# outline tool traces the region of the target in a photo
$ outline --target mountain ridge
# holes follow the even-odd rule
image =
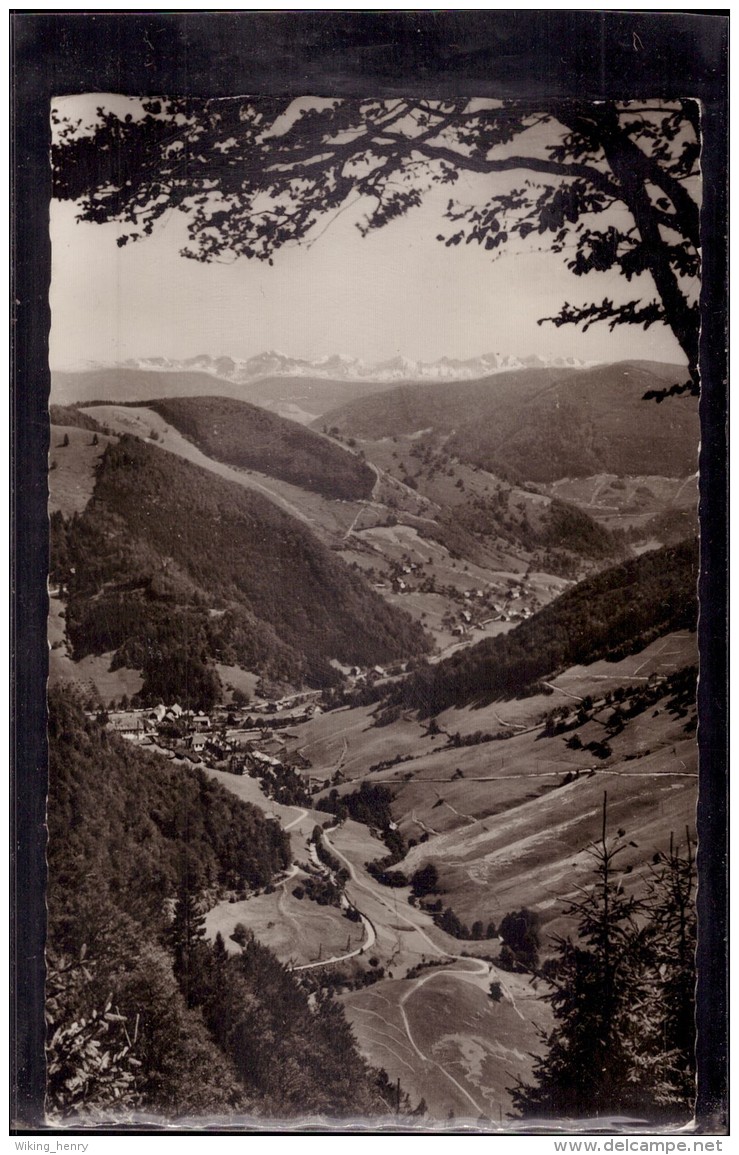
[[[680,367],[634,360],[574,372],[550,367],[500,373],[478,381],[449,384],[403,384],[383,393],[381,402],[370,395],[323,414],[314,424],[337,434],[370,440],[421,433],[427,441],[443,439],[445,451],[479,468],[539,483],[606,472],[637,475],[650,473],[684,477],[696,470],[699,427],[696,399],[680,399],[666,407],[644,400],[645,392],[660,388],[679,371]]]
[[[189,358],[147,357],[127,358],[119,367],[157,371],[201,371],[233,382],[250,382],[268,376],[326,376],[338,379],[385,382],[396,382],[404,380],[455,380],[470,379],[496,372],[520,368],[555,366],[576,369],[597,363],[572,357],[546,357],[536,354],[519,357],[515,355],[490,352],[469,358],[441,357],[433,361],[409,358],[401,354],[370,362],[347,354],[335,353],[312,359],[292,357],[277,350],[268,350],[246,359],[200,354]]]
[[[327,497],[342,500],[370,498],[376,477],[368,465],[347,449],[306,427],[247,401],[215,395],[204,396],[159,398],[149,401],[147,407],[173,426],[190,442],[212,459],[242,469],[256,469]]]
[[[66,622],[75,657],[115,651],[117,663],[144,670],[144,697],[184,696],[211,701],[220,694],[213,659],[230,660],[280,681],[325,684],[334,678],[329,660],[365,664],[412,655],[429,647],[422,629],[401,611],[387,604],[299,522],[262,496],[129,435],[107,447],[99,464],[93,496],[82,513],[66,521],[59,514],[52,517],[52,577],[67,588]]]

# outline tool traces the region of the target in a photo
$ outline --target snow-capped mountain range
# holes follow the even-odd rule
[[[126,368],[167,371],[196,371],[208,373],[218,378],[238,383],[246,383],[266,377],[304,377],[383,382],[404,381],[447,381],[470,380],[509,370],[555,366],[576,369],[595,364],[570,357],[548,358],[536,355],[520,358],[514,356],[489,353],[467,360],[444,357],[434,362],[416,361],[400,356],[387,360],[370,363],[345,355],[335,354],[314,360],[294,358],[275,351],[269,351],[245,360],[236,360],[230,357],[204,354],[182,360],[161,357],[129,359],[123,363]]]

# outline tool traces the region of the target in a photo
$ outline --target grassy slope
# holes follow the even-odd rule
[[[384,981],[370,988],[341,996],[362,1052],[372,1061],[383,1065],[392,1079],[399,1078],[414,1099],[423,1096],[433,1119],[447,1119],[451,1110],[457,1119],[484,1116],[496,1124],[504,1119],[511,1103],[506,1089],[512,1084],[511,1071],[527,1076],[534,1056],[541,1044],[536,1027],[549,1026],[548,1010],[523,977],[494,971],[488,976],[470,974],[470,964],[461,963],[444,971],[428,970],[412,981]],[[486,996],[491,978],[501,981],[506,993],[497,1004]]]
[[[96,467],[111,439],[102,433],[96,434],[83,426],[64,426],[52,424],[50,434],[49,462],[50,466],[49,485],[49,514],[59,510],[65,517],[82,512],[88,503],[94,490]],[[92,443],[93,436],[97,436],[97,444]],[[69,444],[63,445],[65,437]]]
[[[686,824],[694,828],[697,787],[697,749],[692,724],[694,703],[677,704],[669,691],[627,721],[621,733],[605,733],[613,707],[602,704],[604,694],[620,687],[635,687],[624,698],[627,707],[653,675],[664,676],[696,663],[695,634],[684,632],[665,635],[640,652],[616,662],[574,667],[552,681],[553,693],[528,699],[503,701],[484,709],[450,709],[439,716],[439,735],[407,715],[385,727],[372,726],[372,706],[326,714],[301,727],[296,743],[312,763],[311,778],[321,783],[339,767],[345,780],[338,793],[356,791],[361,781],[388,785],[394,796],[393,815],[406,839],[417,841],[399,867],[409,874],[428,860],[437,864],[445,891],[443,899],[469,926],[476,919],[499,921],[506,912],[527,905],[538,909],[547,934],[568,928],[559,921],[566,898],[585,881],[590,862],[584,850],[598,834],[604,790],[609,794],[609,826],[626,828],[630,842],[622,862],[628,887],[641,879],[655,850],[668,846],[671,830],[683,839]],[[562,705],[574,715],[586,693],[595,699],[588,722],[547,737],[543,719],[547,712]],[[476,731],[502,735],[495,741],[454,748],[448,736]],[[363,848],[353,835],[355,863],[383,856],[376,844]],[[612,753],[598,757],[586,745],[606,739]],[[399,755],[408,759],[379,771],[370,767]],[[401,895],[403,908],[406,891],[385,890],[385,896]],[[567,745],[574,734],[582,748]]]
[[[358,512],[370,506],[363,503],[332,500],[255,470],[239,468],[215,460],[202,452],[176,429],[148,406],[107,404],[91,407],[85,411],[100,414],[100,420],[117,435],[132,434],[239,485],[262,493],[279,506],[308,525],[330,547],[342,539]]]
[[[251,468],[329,497],[350,500],[370,497],[376,476],[358,457],[316,433],[256,406],[222,396],[160,398],[150,402],[149,407],[170,423],[207,455],[218,461],[242,468]]]
[[[67,406],[55,404],[51,404],[49,408],[49,415],[51,424],[56,425],[86,429],[95,432],[101,432],[101,426],[92,416],[84,413],[79,409],[73,406]]]
[[[88,655],[76,663],[72,659],[67,646],[63,604],[58,598],[50,597],[48,625],[49,659],[49,685],[53,686],[61,682],[73,685],[85,700],[101,701],[105,706],[113,700],[118,701],[124,696],[131,698],[141,690],[143,682],[141,672],[121,666],[111,671],[114,654]]]
[[[318,960],[336,957],[360,947],[364,939],[364,925],[347,920],[338,908],[328,905],[324,906],[305,898],[301,900],[294,897],[293,890],[308,877],[299,871],[287,884],[278,886],[273,893],[260,895],[241,902],[223,902],[209,912],[205,923],[208,936],[213,939],[219,931],[233,951],[237,948],[228,938],[239,921],[249,927],[257,936],[282,962],[297,965],[309,964]]]
[[[434,510],[438,524],[437,537],[463,556],[473,558],[483,550],[507,546],[516,550],[569,550],[584,557],[599,557],[618,552],[618,544],[592,522],[588,510],[577,509],[565,499],[554,502],[531,486],[523,488],[506,484],[487,471],[465,463],[449,453],[445,444],[432,444],[430,440],[416,439],[412,435],[362,443],[362,448],[371,463],[403,482],[425,503],[426,511]]]
[[[412,759],[371,774],[368,780],[401,783],[406,773],[413,775],[420,766],[432,776],[438,766],[445,781],[457,766],[467,764],[478,773],[506,758],[510,740],[522,731],[541,730],[540,718],[557,706],[576,707],[581,697],[612,691],[619,686],[644,683],[653,674],[667,674],[697,661],[695,632],[668,633],[635,654],[616,661],[599,660],[588,665],[574,665],[551,679],[540,694],[491,703],[450,708],[438,715],[439,734],[430,733],[428,723],[407,710],[392,725],[374,726],[375,704],[322,713],[300,728],[296,745],[312,763],[311,779],[320,785],[340,767],[346,783],[339,791],[355,789],[373,766],[399,756]],[[507,740],[454,750],[446,749],[449,734],[471,735],[477,732],[508,734]],[[436,809],[432,825],[444,829],[456,823],[452,814]],[[565,745],[557,759],[556,773],[564,775],[569,766]],[[407,814],[413,808],[410,802],[404,809]],[[431,789],[429,806],[436,795]]]
[[[629,845],[619,861],[629,888],[641,881],[655,850],[668,848],[671,832],[684,841],[685,825],[694,828],[697,790],[697,753],[694,735],[684,733],[685,720],[666,712],[666,699],[661,699],[649,713],[635,718],[618,737],[610,740],[613,755],[601,761],[589,751],[570,751],[565,744],[566,734],[548,739],[534,733],[481,747],[466,749],[419,763],[413,785],[402,791],[394,809],[398,812],[410,805],[417,821],[400,824],[410,836],[418,836],[418,821],[439,831],[428,843],[414,848],[400,867],[411,872],[428,859],[437,863],[445,892],[444,900],[468,924],[475,919],[499,921],[506,912],[526,906],[538,909],[547,935],[570,928],[560,921],[563,904],[586,882],[591,864],[585,848],[599,836],[603,792],[607,793],[610,830],[621,828],[628,833]],[[595,720],[576,731],[584,743],[603,738],[603,725]],[[451,783],[453,768],[460,768],[466,777]],[[580,776],[565,784],[566,777],[579,769]]]

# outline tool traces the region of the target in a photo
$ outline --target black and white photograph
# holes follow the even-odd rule
[[[50,102],[48,554],[48,763],[45,976],[45,1127],[64,1130],[153,1125],[257,1130],[399,1128],[412,1132],[675,1131],[696,1126],[699,827],[699,640],[702,269],[703,105],[693,93],[667,98],[659,85],[631,99],[521,95],[420,93],[419,79],[359,95],[306,84],[303,92],[58,91]],[[719,1094],[708,1129],[721,1134]]]

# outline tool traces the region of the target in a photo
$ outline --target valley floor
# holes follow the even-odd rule
[[[393,812],[410,848],[398,866],[407,876],[429,860],[438,867],[442,900],[469,925],[475,920],[499,922],[506,912],[528,906],[541,916],[544,956],[551,935],[573,929],[561,912],[578,887],[588,884],[592,864],[586,848],[598,837],[605,791],[610,825],[626,832],[629,846],[621,861],[625,889],[638,890],[653,854],[694,824],[697,783],[696,746],[687,712],[659,692],[660,678],[695,661],[695,635],[671,634],[622,662],[572,668],[551,681],[551,694],[441,714],[438,735],[410,716],[378,729],[368,707],[327,713],[290,728],[292,745],[310,760],[313,781],[340,774],[339,794],[355,789],[364,781],[387,783],[394,792]],[[293,866],[271,893],[217,907],[207,917],[208,934],[228,936],[241,921],[293,968],[326,973],[340,964],[343,1004],[362,1052],[439,1119],[484,1117],[499,1124],[511,1109],[509,1089],[516,1078],[527,1079],[551,1014],[540,982],[496,967],[499,940],[456,940],[438,928],[427,911],[410,902],[410,889],[385,887],[366,871],[367,863],[386,856],[387,848],[366,826],[349,819],[335,826],[327,812],[278,805],[265,797],[257,780],[211,770],[224,786],[280,820],[291,839]],[[348,873],[344,895],[362,916],[359,922],[348,921],[341,909],[296,898],[293,891],[317,863],[309,840],[316,824],[325,825],[323,843]],[[587,748],[569,749],[567,742],[576,731],[583,747],[603,732],[608,710],[598,697],[621,686],[636,694],[649,685],[658,699],[610,739],[611,755],[598,759]],[[543,735],[542,716],[556,704],[580,705],[588,690],[593,703],[589,721],[562,734]],[[510,735],[470,746],[449,746],[450,735],[466,736],[489,728]],[[378,771],[371,766],[398,753],[407,760]],[[490,982],[500,983],[499,1000],[489,997]]]
[[[499,968],[500,939],[455,938],[440,929],[410,886],[384,886],[366,867],[389,853],[378,832],[350,818],[338,822],[332,810],[364,783],[385,787],[391,796],[392,828],[402,836],[402,855],[393,866],[407,877],[431,862],[438,872],[438,889],[430,895],[468,926],[496,924],[509,913],[526,907],[540,918],[542,958],[551,953],[552,937],[573,932],[566,906],[593,877],[588,848],[599,835],[605,794],[609,825],[626,840],[619,863],[624,891],[638,894],[656,853],[694,830],[698,780],[695,705],[670,689],[669,677],[697,663],[695,634],[675,631],[623,660],[573,667],[539,684],[536,695],[446,710],[431,722],[399,708],[390,720],[378,718],[376,705],[312,711],[309,721],[280,716],[284,703],[254,703],[258,678],[233,666],[218,665],[224,686],[250,697],[259,728],[239,717],[234,734],[243,750],[250,746],[300,765],[300,793],[278,794],[299,805],[274,802],[265,779],[235,771],[236,754],[199,762],[225,788],[280,823],[290,840],[290,867],[259,893],[222,901],[207,913],[206,932],[235,951],[234,931],[242,923],[308,983],[334,985],[364,1057],[387,1072],[435,1120],[484,1119],[502,1126],[511,1108],[510,1089],[517,1079],[527,1080],[552,1018],[541,979]],[[382,444],[375,491],[367,502],[331,501],[264,475],[215,463],[149,408],[109,405],[88,410],[116,434],[130,432],[243,487],[260,491],[335,548],[392,605],[405,609],[431,633],[436,649],[432,663],[484,638],[506,633],[564,591],[570,580],[538,569],[513,551],[499,557],[482,544],[468,560],[418,530],[430,501],[389,474],[402,445]],[[111,671],[112,652],[72,662],[65,635],[64,604],[53,590],[49,602],[50,681],[68,680],[102,702],[131,698],[142,688],[142,676],[124,667]],[[68,517],[85,509],[93,490],[94,470],[110,437],[71,427],[64,448],[58,429],[52,453],[56,508]],[[625,530],[631,527],[611,504],[614,492],[641,504],[644,524],[662,501],[689,501],[689,483],[674,479],[653,493],[633,479],[616,491],[614,477],[559,482],[561,493]],[[404,662],[397,668],[344,669],[347,687],[398,678]],[[315,902],[308,893],[312,884],[333,884],[344,871],[335,901]],[[467,488],[492,484],[477,468],[457,477]],[[178,751],[179,763],[198,762],[192,732]],[[387,516],[401,488],[407,525]],[[433,493],[462,492],[448,475],[433,482]],[[541,493],[515,493],[532,507],[543,502]],[[335,862],[328,867],[314,839],[319,825],[323,849]],[[226,728],[224,709],[210,729]],[[174,761],[175,750],[149,745]],[[160,741],[153,724],[146,741]]]

